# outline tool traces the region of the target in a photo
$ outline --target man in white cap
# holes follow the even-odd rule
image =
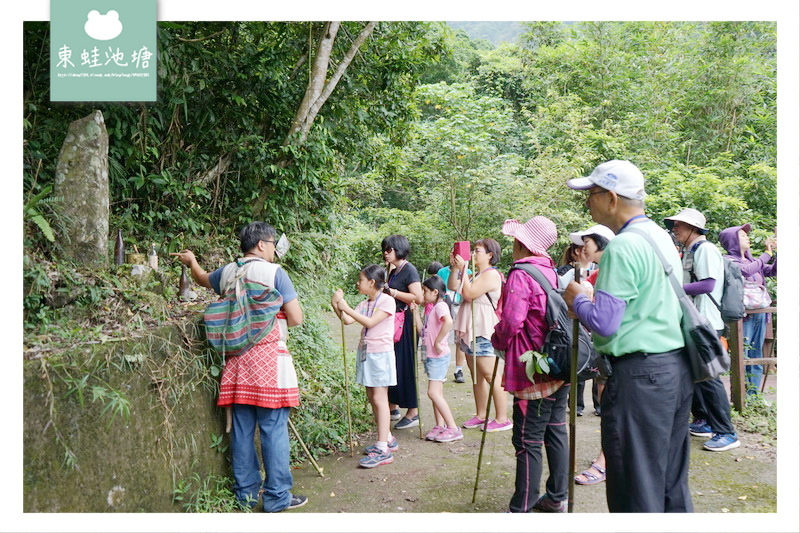
[[[680,323],[682,311],[662,265],[651,245],[639,232],[647,233],[676,272],[681,270],[681,262],[670,236],[644,214],[644,178],[638,168],[629,161],[612,160],[597,166],[589,177],[572,179],[566,183],[570,188],[589,191],[585,202],[594,221],[612,228],[616,235],[602,255],[593,301],[587,297],[582,286],[572,281],[563,296],[579,320],[592,331],[595,349],[610,360],[613,371],[602,397],[601,442],[607,461],[606,493],[609,510],[613,512],[689,512],[693,510],[688,484],[689,436],[687,428],[693,383],[684,350],[684,343]]]
[[[543,374],[533,374],[530,378],[526,370],[526,363],[519,358],[527,352],[541,349],[548,328],[545,316],[547,293],[528,272],[512,267],[503,290],[503,314],[492,335],[492,345],[498,350],[505,352],[504,388],[514,396],[512,441],[516,452],[516,472],[515,491],[508,506],[511,512],[529,512],[535,509],[544,512],[567,512],[569,449],[566,427],[566,407],[570,384]],[[514,238],[512,257],[516,266],[524,264],[540,270],[553,287],[557,286],[554,262],[546,250],[556,242],[557,234],[555,224],[544,216],[535,216],[524,224],[514,220],[505,220],[502,233]],[[549,467],[549,476],[545,485],[546,492],[539,498],[539,489],[542,472],[542,443],[544,443]]]
[[[706,219],[701,212],[687,207],[677,214],[664,219],[665,226],[669,229],[683,250],[682,260],[684,273],[683,286],[686,293],[692,296],[695,305],[722,336],[724,328],[724,323],[721,317],[721,307],[724,277],[724,263],[720,251],[704,237],[709,231],[705,229]],[[720,379],[714,379],[695,383],[691,410],[694,420],[689,426],[690,435],[711,438],[704,443],[704,449],[712,451],[726,451],[740,446],[730,415],[730,407],[724,387]]]

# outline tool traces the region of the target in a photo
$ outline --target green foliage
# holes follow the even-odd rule
[[[243,506],[238,503],[233,492],[233,480],[227,477],[212,475],[201,477],[199,473],[195,473],[187,480],[181,480],[173,490],[173,500],[181,503],[186,512],[203,513],[252,512],[250,506]]]
[[[767,401],[760,392],[753,395],[748,395],[746,403],[742,413],[732,410],[731,413],[731,419],[738,429],[751,433],[757,433],[762,435],[771,440],[777,440],[777,404]]]

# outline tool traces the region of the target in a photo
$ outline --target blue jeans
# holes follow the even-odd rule
[[[743,322],[743,330],[744,344],[750,346],[745,351],[745,358],[761,358],[766,330],[766,321],[767,317],[766,313],[756,313],[748,316]],[[763,365],[746,365],[745,369],[746,375],[746,386],[748,394],[754,394],[760,390],[763,374]]]
[[[289,506],[292,497],[291,490],[293,483],[290,467],[290,451],[288,433],[288,420],[290,408],[286,407],[277,409],[263,408],[250,405],[234,404],[231,438],[232,468],[235,482],[234,491],[237,501],[244,505],[255,506],[258,500],[258,493],[262,482],[254,439],[256,427],[260,430],[261,453],[266,477],[263,482],[263,492],[262,499],[264,512],[275,512],[284,510]]]

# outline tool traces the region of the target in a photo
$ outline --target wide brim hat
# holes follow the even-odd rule
[[[595,185],[614,192],[623,197],[636,200],[643,200],[646,196],[644,185],[644,178],[640,170],[632,162],[625,160],[611,160],[597,166],[589,176],[581,178],[574,178],[567,181],[567,186],[576,190],[589,190]]]
[[[667,217],[663,220],[667,229],[672,230],[675,221],[681,221],[695,228],[701,234],[707,234],[709,230],[705,228],[706,218],[702,213],[695,209],[690,208],[686,208],[677,214],[671,217]]]
[[[515,238],[528,250],[535,255],[544,256],[550,258],[547,249],[555,243],[557,238],[557,230],[555,224],[550,220],[543,216],[535,216],[523,224],[515,219],[510,219],[505,221],[502,228],[502,234]]]
[[[569,233],[570,241],[579,247],[584,245],[583,237],[596,234],[604,238],[609,241],[615,237],[614,231],[604,225],[595,225],[583,231]]]

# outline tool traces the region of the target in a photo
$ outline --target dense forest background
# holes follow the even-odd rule
[[[308,320],[293,335],[304,394],[331,400],[305,412],[311,445],[342,441],[340,375],[328,368],[338,355],[322,317],[333,287],[351,288],[361,266],[380,262],[380,241],[391,233],[403,233],[412,242],[411,261],[421,270],[434,259],[445,263],[453,241],[492,237],[509,249],[500,231],[504,219],[547,215],[559,228],[559,240],[550,252],[557,258],[571,232],[591,225],[580,194],[566,189],[565,180],[588,174],[597,163],[616,158],[632,160],[646,177],[648,215],[658,221],[688,206],[706,214],[713,241],[719,229],[747,222],[753,224],[752,243],[757,251],[776,225],[777,25],[771,22],[524,22],[488,34],[471,39],[477,23],[456,28],[437,22],[343,22],[339,27],[323,22],[159,22],[157,103],[50,103],[49,98],[49,23],[24,23],[24,340],[27,350],[68,350],[90,338],[146,329],[174,311],[179,268],[166,253],[192,247],[206,269],[217,267],[237,255],[239,227],[254,219],[265,219],[287,234],[292,246],[284,264],[301,293]],[[121,228],[129,245],[156,243],[168,281],[159,290],[162,306],[139,298],[153,287],[131,289],[120,285],[121,273],[71,269],[59,252],[69,226],[52,191],[58,154],[70,122],[97,110],[102,110],[109,137],[110,229]],[[87,383],[68,354],[69,368],[61,372],[76,397]],[[212,360],[206,372],[212,387],[220,368]],[[511,254],[505,249],[501,266],[508,266]]]
[[[586,174],[599,162],[613,158],[630,159],[642,168],[647,179],[648,211],[657,220],[687,205],[704,211],[713,231],[748,220],[756,229],[755,247],[776,222],[776,26],[765,22],[679,22],[523,23],[517,42],[497,45],[441,23],[381,22],[364,41],[303,139],[290,132],[306,90],[324,23],[234,22],[159,23],[159,101],[155,103],[52,104],[48,96],[48,24],[25,23],[24,198],[57,236],[63,233],[55,208],[37,197],[52,184],[57,156],[69,122],[101,108],[110,136],[111,228],[122,228],[132,240],[155,240],[161,251],[172,251],[194,240],[230,239],[236,228],[256,217],[268,220],[293,238],[292,268],[341,274],[379,257],[375,252],[384,233],[405,232],[414,247],[412,260],[421,267],[432,259],[444,260],[452,240],[498,237],[502,220],[544,214],[556,221],[562,237],[590,222],[576,195],[562,185],[567,178]],[[365,25],[344,22],[332,48],[329,76]],[[50,244],[40,219],[26,225],[26,251],[57,250],[59,239]]]

